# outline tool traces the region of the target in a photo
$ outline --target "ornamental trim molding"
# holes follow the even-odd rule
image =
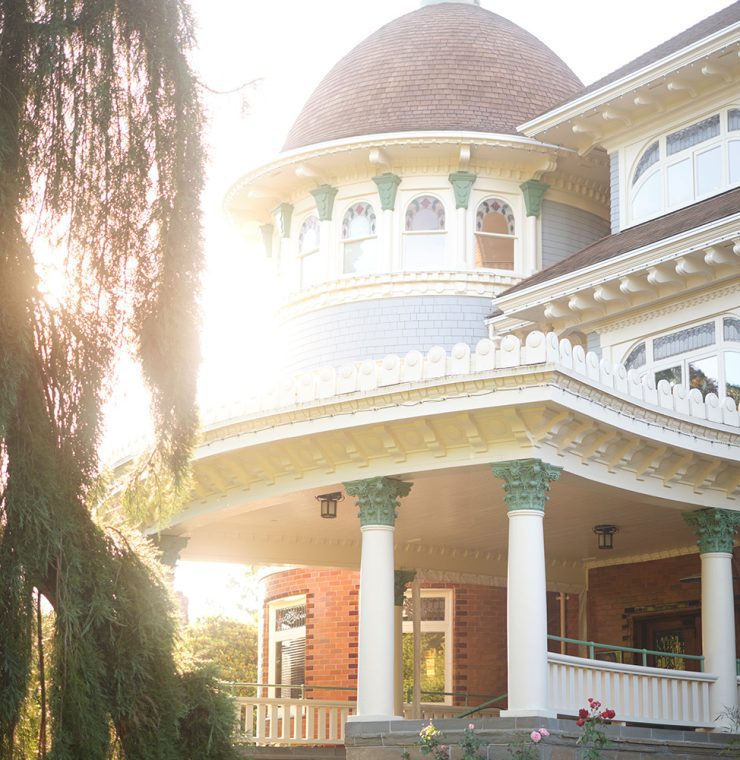
[[[330,282],[320,284],[295,294],[292,300],[277,310],[278,319],[284,322],[325,307],[387,297],[397,297],[427,295],[449,295],[493,298],[497,292],[512,286],[520,281],[520,277],[474,271],[469,272],[459,271],[436,272],[430,271],[356,275],[347,276]]]
[[[400,498],[407,496],[410,492],[413,484],[408,482],[393,479],[385,477],[376,477],[367,479],[347,482],[344,486],[346,493],[356,499],[361,526],[365,527],[374,526],[395,526],[395,522]]]
[[[547,464],[539,459],[532,458],[526,459],[505,461],[491,464],[493,474],[504,481],[505,499],[509,513],[526,510],[544,511],[551,482],[559,479],[562,468]]]
[[[740,513],[723,509],[703,509],[693,512],[682,513],[684,520],[696,533],[700,554],[722,552],[731,554],[733,550],[735,533],[740,522]]]

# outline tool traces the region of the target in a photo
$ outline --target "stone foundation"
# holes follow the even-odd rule
[[[510,760],[509,746],[517,735],[528,734],[535,729],[546,727],[551,734],[538,745],[540,760],[581,760],[584,751],[575,744],[581,732],[572,720],[521,718],[496,718],[471,720],[440,720],[433,723],[444,735],[444,742],[451,747],[451,760],[462,760],[462,754],[458,743],[464,729],[470,722],[474,723],[476,731],[487,743],[481,750],[481,757],[487,760]],[[740,756],[740,745],[735,752],[730,751],[733,737],[727,734],[613,725],[605,728],[612,744],[603,753],[603,760],[660,760],[664,758],[687,760]],[[411,760],[418,760],[423,757],[418,750],[419,731],[428,722],[407,720],[387,722],[353,722],[346,725],[346,760],[401,760],[403,750],[409,751]]]

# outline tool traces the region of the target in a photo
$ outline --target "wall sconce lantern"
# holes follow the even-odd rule
[[[598,549],[609,550],[613,549],[613,536],[618,530],[616,526],[603,524],[594,526],[593,530],[598,538]]]
[[[344,495],[340,491],[321,495],[315,497],[320,503],[321,517],[327,519],[333,519],[337,517],[337,504],[344,499]]]

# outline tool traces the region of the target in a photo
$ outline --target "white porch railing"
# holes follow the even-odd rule
[[[548,653],[549,706],[559,714],[577,716],[579,708],[587,707],[587,698],[598,698],[604,706],[616,711],[616,720],[654,724],[714,728],[709,706],[709,689],[718,676],[706,673],[672,670],[623,664],[582,658],[556,653]]]
[[[238,711],[238,731],[243,738],[260,745],[280,744],[285,745],[340,745],[344,743],[344,725],[348,717],[356,712],[356,703],[348,701],[335,701],[314,699],[266,698],[240,696],[235,698]]]
[[[348,717],[356,712],[356,701],[335,701],[315,699],[292,699],[249,697],[239,696],[235,698],[238,711],[238,732],[243,739],[259,745],[342,745],[344,741],[344,725]],[[455,717],[470,710],[470,707],[430,703],[420,704],[421,720],[436,720]],[[499,709],[484,709],[475,716],[495,716],[499,714]],[[407,703],[404,707],[404,718],[412,718],[412,706]]]

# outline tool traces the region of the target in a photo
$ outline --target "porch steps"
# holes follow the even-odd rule
[[[286,746],[257,746],[247,745],[239,749],[240,756],[257,760],[346,760],[346,751],[344,746],[321,747],[296,745]]]

